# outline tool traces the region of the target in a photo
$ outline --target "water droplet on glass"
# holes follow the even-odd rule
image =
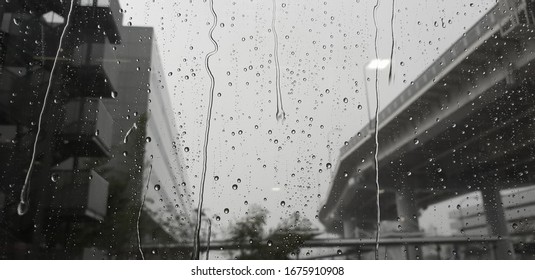
[[[227,208],[225,208],[224,211],[225,214],[228,214],[229,213],[229,209]]]
[[[214,176],[214,181],[218,181],[219,179],[219,177],[218,176]]]
[[[147,143],[151,142],[151,137],[146,137],[146,141]]]
[[[22,215],[26,214],[29,209],[29,204],[26,202],[21,201],[18,205],[17,210],[18,215]]]
[[[185,152],[189,152],[190,148],[189,150],[189,147],[185,147],[184,150]]]
[[[157,185],[154,185],[154,189],[155,191],[159,191],[161,187],[159,184],[155,184]]]
[[[518,224],[517,223],[513,223],[512,226],[513,229],[517,229],[518,228]]]
[[[342,250],[338,249],[340,250],[337,250],[337,254],[340,255],[342,254]]]
[[[285,206],[285,201],[281,201],[280,204],[281,206]]]
[[[329,169],[333,166],[332,165],[331,163],[327,163],[326,166],[327,169]]]
[[[348,98],[344,98],[343,101],[344,103],[348,103]]]
[[[115,99],[117,96],[117,92],[115,91],[111,91],[111,97]]]
[[[51,181],[53,182],[57,182],[59,179],[59,175],[57,173],[53,173],[51,176]]]
[[[238,185],[237,184],[233,184],[232,187],[233,190],[237,190],[238,189]]]
[[[270,240],[267,241],[267,246],[271,247],[273,244],[274,243]]]

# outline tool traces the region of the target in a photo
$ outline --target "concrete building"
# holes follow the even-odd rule
[[[163,242],[189,238],[186,225],[191,222],[192,209],[187,204],[187,184],[184,180],[178,149],[171,152],[176,131],[173,127],[174,121],[169,105],[165,84],[156,80],[156,73],[162,72],[151,28],[122,27],[122,11],[117,0],[29,1],[5,2],[0,8],[0,154],[5,163],[0,168],[0,258],[140,258],[136,228],[146,242]],[[19,216],[17,208],[30,166],[27,203],[28,211]],[[154,196],[144,188],[157,182],[176,186],[176,194],[167,189]],[[184,257],[184,252],[165,253],[154,256],[166,258]],[[34,158],[31,153],[39,130]],[[162,209],[172,209],[168,214],[162,214]],[[61,52],[56,56],[61,40]],[[148,177],[151,170],[156,177]],[[184,230],[176,233],[176,227]],[[149,99],[156,100],[153,106]]]

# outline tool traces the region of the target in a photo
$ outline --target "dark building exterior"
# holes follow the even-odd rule
[[[141,206],[150,164],[146,153],[149,98],[151,84],[152,28],[122,27],[122,11],[117,0],[44,1],[26,0],[0,3],[0,157],[2,162],[0,166],[0,258],[8,259],[27,258],[140,258],[137,229],[142,228],[144,239],[152,239],[152,243],[176,241],[178,237]],[[21,216],[17,212],[26,176],[29,171],[27,212]],[[186,252],[164,252],[159,257],[173,258],[186,256]]]

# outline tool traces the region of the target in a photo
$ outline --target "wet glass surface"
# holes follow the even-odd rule
[[[532,99],[535,17],[535,0],[451,1],[298,1],[264,0],[236,1],[0,0],[0,259],[533,259],[535,255],[534,105]]]

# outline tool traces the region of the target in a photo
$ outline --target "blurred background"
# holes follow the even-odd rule
[[[535,255],[535,167],[533,79],[535,0],[424,1],[300,1],[264,0],[236,1],[0,0],[0,259],[480,259],[533,259]]]

